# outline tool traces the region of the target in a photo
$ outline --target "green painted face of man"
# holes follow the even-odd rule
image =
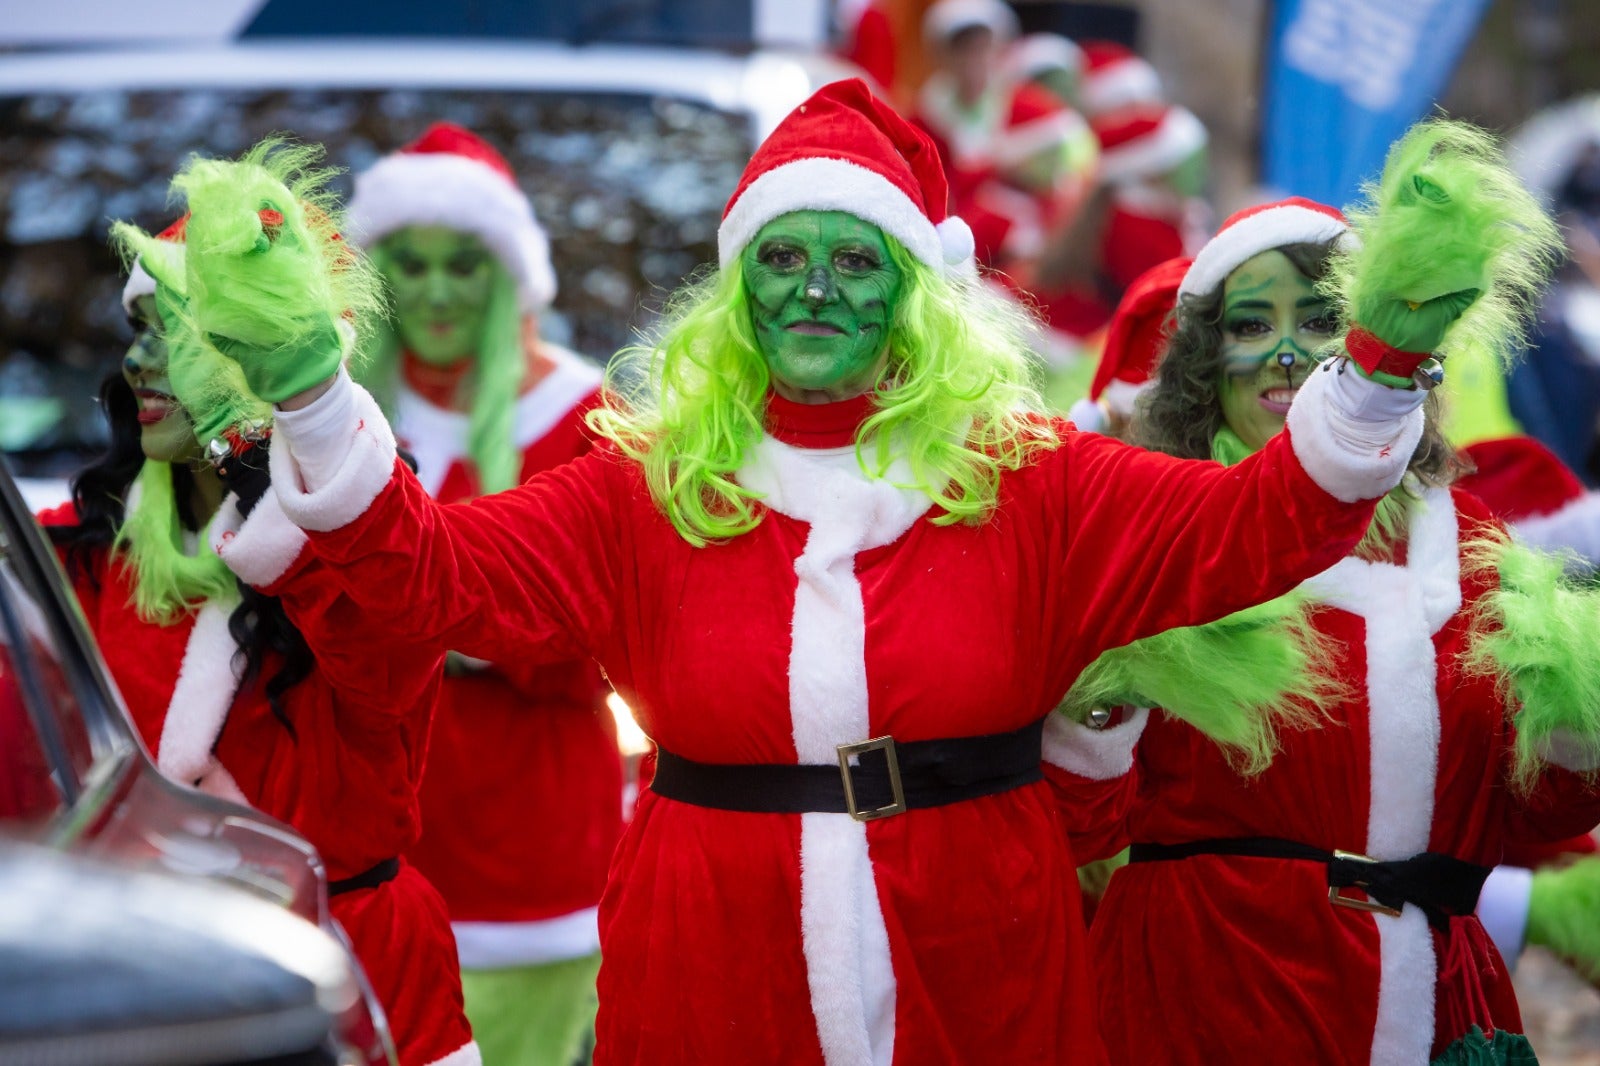
[[[902,272],[891,259],[886,238],[877,226],[845,212],[800,211],[778,217],[761,229],[743,251],[740,261],[756,338],[776,392],[793,401],[815,403],[846,399],[874,388],[888,360],[888,335],[903,282]]]
[[[476,236],[441,226],[412,226],[397,231],[382,240],[378,260],[393,294],[396,329],[404,346],[424,362],[444,367],[475,355],[483,335],[486,315],[493,290],[497,261]]]

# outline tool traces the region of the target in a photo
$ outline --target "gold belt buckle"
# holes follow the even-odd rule
[[[1330,885],[1328,899],[1331,904],[1363,912],[1383,914],[1392,917],[1400,917],[1401,911],[1370,899],[1359,899],[1342,895],[1339,886]],[[1359,863],[1376,864],[1377,860],[1363,854],[1347,852],[1335,849],[1333,853],[1335,859],[1341,859]],[[1369,882],[1357,880],[1354,887],[1366,888]]]
[[[857,821],[865,822],[900,814],[906,811],[906,807],[893,736],[886,735],[861,742],[837,745],[836,749],[843,783],[848,813]],[[867,810],[860,809],[857,804],[849,760],[864,753],[882,749],[886,759],[893,802],[885,806]]]

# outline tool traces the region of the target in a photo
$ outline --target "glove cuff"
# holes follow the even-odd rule
[[[1433,356],[1429,351],[1415,352],[1398,349],[1362,327],[1354,326],[1349,331],[1345,339],[1345,348],[1350,357],[1369,377],[1378,373],[1391,375],[1396,378],[1409,381],[1421,365]]]

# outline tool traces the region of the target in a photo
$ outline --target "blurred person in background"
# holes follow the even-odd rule
[[[994,165],[995,140],[1006,124],[1013,90],[1002,61],[1005,50],[1018,33],[1016,14],[1001,0],[937,0],[924,14],[923,33],[925,46],[938,65],[920,88],[914,120],[932,137],[944,162],[952,202],[962,204]]]
[[[422,835],[407,854],[444,895],[455,930],[468,1014],[486,1061],[511,1066],[568,1066],[592,1034],[599,953],[597,910],[612,852],[621,834],[622,769],[613,720],[604,705],[606,688],[593,661],[578,658],[538,666],[520,661],[488,663],[451,652],[441,692],[421,795]],[[592,364],[539,336],[539,318],[557,289],[546,237],[504,157],[482,139],[461,127],[440,123],[358,176],[347,216],[353,242],[366,249],[388,285],[389,317],[372,331],[360,376],[417,462],[418,481],[437,500],[452,503],[499,491],[584,454],[593,445],[582,419],[597,403],[601,374]]]
[[[347,933],[390,1023],[402,1066],[476,1066],[481,1060],[462,1009],[458,968],[445,903],[403,855],[418,832],[417,796],[439,676],[438,655],[402,641],[365,641],[357,655],[334,651],[338,634],[358,626],[340,597],[302,579],[321,564],[304,551],[306,536],[285,519],[269,486],[264,439],[273,411],[222,383],[230,374],[226,359],[194,350],[180,368],[168,344],[186,311],[186,241],[195,238],[186,218],[139,244],[123,297],[136,337],[102,395],[113,438],[109,453],[74,479],[73,502],[40,516],[62,553],[83,611],[138,730],[164,775],[184,785],[250,805],[292,826],[316,847],[329,873],[329,909]],[[325,277],[322,306],[341,319],[376,307],[377,282],[343,251],[306,151],[254,155],[304,200],[281,197],[246,220],[253,232],[295,233],[299,246]]]
[[[1172,312],[1176,309],[1179,287],[1193,260],[1187,257],[1178,257],[1159,264],[1138,277],[1123,296],[1110,321],[1087,396],[1072,404],[1067,415],[1079,429],[1126,439],[1138,397],[1149,388],[1170,333]]]
[[[1004,56],[1004,66],[1008,77],[1013,81],[1036,84],[1050,93],[1061,103],[1079,113],[1083,111],[1082,99],[1085,59],[1083,51],[1068,38],[1052,33],[1038,33],[1022,37],[1009,47]]]
[[[680,298],[660,340],[631,352],[646,379],[590,418],[613,444],[494,496],[449,506],[434,502],[401,464],[381,410],[341,370],[331,324],[240,340],[231,295],[208,287],[196,319],[243,373],[248,394],[277,404],[272,466],[277,503],[304,522],[327,581],[367,607],[353,643],[395,633],[497,660],[595,655],[660,745],[660,764],[618,851],[600,916],[604,940],[597,1062],[1101,1061],[1065,835],[1039,763],[1043,722],[1069,679],[1105,647],[1232,612],[1317,571],[1352,546],[1421,433],[1420,390],[1368,379],[1373,367],[1320,377],[1296,402],[1297,429],[1233,471],[1139,451],[1041,418],[1016,313],[971,282],[971,233],[947,212],[947,190],[932,144],[854,81],[830,84],[789,115],[754,155],[719,227],[719,271]],[[227,275],[236,259],[291,257],[295,248],[270,240],[220,249],[203,267]],[[1220,546],[1241,537],[1256,564],[1226,583],[1212,580]]]
[[[1091,120],[1125,108],[1156,105],[1168,101],[1159,73],[1149,62],[1133,50],[1117,42],[1102,40],[1079,41],[1083,64],[1074,104]]]

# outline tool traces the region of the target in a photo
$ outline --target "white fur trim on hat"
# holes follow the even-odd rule
[[[1086,397],[1082,397],[1075,401],[1068,410],[1067,417],[1079,431],[1092,433],[1103,434],[1109,426],[1109,418],[1104,408],[1098,403]]]
[[[1157,103],[1163,99],[1164,92],[1159,73],[1149,62],[1134,55],[1098,71],[1091,71],[1085,79],[1081,95],[1084,108],[1091,115],[1102,115],[1126,106],[1142,103]]]
[[[141,261],[136,258],[123,288],[121,300],[124,311],[130,316],[134,315],[136,301],[143,296],[154,296],[156,289],[156,281],[145,269]]]
[[[351,242],[365,249],[394,231],[413,225],[441,225],[476,235],[515,278],[523,310],[538,311],[548,306],[556,294],[556,280],[550,257],[547,235],[536,219],[527,197],[506,177],[482,162],[446,153],[397,153],[386,157],[356,177],[354,191],[347,210]]]
[[[1258,254],[1290,244],[1332,242],[1348,232],[1348,225],[1339,218],[1298,205],[1287,204],[1258,212],[1222,230],[1203,247],[1186,273],[1179,289],[1180,296],[1209,294],[1218,290],[1229,275],[1242,264]]]
[[[1077,112],[1064,109],[1046,117],[1030,122],[1019,128],[1001,134],[994,140],[993,153],[995,161],[1002,166],[1013,166],[1023,163],[1035,154],[1050,147],[1064,145],[1073,139],[1089,132],[1089,126]]]
[[[1009,41],[1017,35],[1019,27],[1017,17],[1010,7],[998,0],[940,0],[927,9],[923,21],[924,40],[934,44],[943,43],[963,30],[975,27],[988,28],[999,41]]]
[[[965,223],[952,215],[938,229],[905,193],[878,173],[848,160],[825,157],[801,158],[768,171],[749,184],[718,227],[719,265],[726,270],[764,226],[779,216],[799,211],[840,211],[865,219],[899,241],[918,261],[941,273],[957,273],[972,253],[973,239]],[[964,250],[964,258],[953,262],[948,256]]]
[[[1153,175],[1175,167],[1207,143],[1208,135],[1203,125],[1193,113],[1184,108],[1172,107],[1167,110],[1156,127],[1135,142],[1103,149],[1101,155],[1101,178],[1107,182],[1118,182]]]
[[[1015,78],[1029,78],[1049,70],[1059,69],[1080,73],[1084,65],[1083,51],[1069,39],[1053,33],[1036,33],[1018,40],[1006,54],[1005,65]]]
[[[1124,417],[1131,417],[1134,412],[1134,406],[1139,395],[1148,387],[1146,383],[1134,383],[1114,378],[1105,386],[1100,398],[1106,405],[1109,410]]]

